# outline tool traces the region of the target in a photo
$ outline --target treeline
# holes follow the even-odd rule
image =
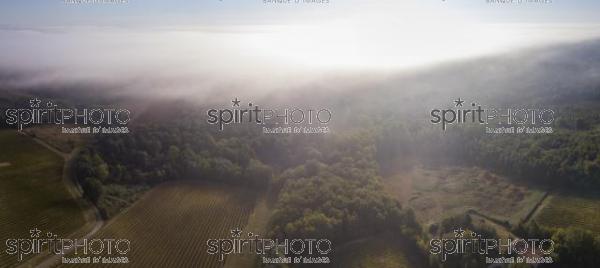
[[[575,108],[570,106],[560,109],[553,127],[555,132],[551,134],[495,135],[477,135],[472,132],[465,134],[464,147],[464,153],[469,156],[470,162],[507,174],[534,182],[556,187],[589,191],[600,191],[600,110],[594,105],[583,104]],[[465,142],[472,139],[474,142]]]
[[[540,226],[534,221],[520,224],[512,228],[511,232],[519,238],[540,241],[547,239],[553,240],[552,246],[544,243],[544,250],[552,250],[549,255],[539,255],[552,257],[553,262],[549,264],[538,264],[537,267],[600,267],[600,235],[596,235],[590,231],[572,227],[566,228],[549,228]],[[429,225],[427,235],[436,238],[447,238],[456,236],[454,231],[460,227],[465,231],[464,236],[469,238],[471,230],[484,239],[501,239],[501,241],[506,242],[507,237],[500,237],[494,227],[479,223],[467,213],[448,217],[438,224]],[[446,260],[442,261],[440,255],[430,255],[430,267],[490,267],[486,262],[485,257],[514,257],[518,255],[513,251],[511,255],[505,254],[499,254],[497,250],[491,250],[488,255],[474,253],[468,250],[461,254],[454,254],[448,255]],[[530,267],[530,264],[515,264],[507,267]]]
[[[521,224],[513,228],[512,232],[524,239],[550,239],[554,242],[554,246],[552,256],[555,263],[541,265],[541,267],[600,267],[600,235],[595,234],[588,230],[573,227],[563,228],[548,228],[539,226],[534,220],[527,224]]]
[[[408,126],[400,124],[383,126],[378,130],[377,147],[377,158],[384,167],[396,163],[394,159],[412,157],[420,159],[428,163],[444,162],[454,164],[478,165],[520,179],[555,187],[565,187],[589,191],[600,191],[600,111],[591,108],[582,110],[578,109],[566,109],[553,125],[555,133],[549,134],[485,134],[482,125],[463,125],[442,131],[435,126],[425,124]]]
[[[305,163],[285,170],[273,183],[274,189],[280,189],[278,201],[272,217],[272,237],[298,237],[327,238],[340,244],[344,242],[389,230],[411,237],[420,234],[420,227],[415,219],[414,213],[409,209],[403,209],[399,203],[385,193],[378,174],[378,166],[374,158],[375,150],[372,135],[363,134],[331,136],[308,146],[308,151],[312,152],[312,157],[306,159]]]
[[[169,180],[180,179],[200,179],[215,180],[239,183],[256,186],[263,186],[269,181],[271,174],[270,168],[257,159],[253,150],[246,139],[235,137],[221,137],[213,135],[204,130],[193,128],[186,129],[144,125],[138,127],[129,135],[103,136],[96,141],[92,148],[83,152],[78,172],[83,177],[93,176],[109,183],[136,184],[154,184]]]
[[[596,130],[584,131],[568,131],[560,130],[556,133],[548,135],[481,137],[470,146],[466,147],[467,152],[473,162],[479,165],[494,169],[506,174],[510,174],[517,177],[540,183],[573,189],[600,190],[600,131]]]
[[[105,217],[110,217],[131,203],[123,200],[127,197],[159,183],[171,180],[191,179],[196,180],[208,180],[250,187],[266,188],[272,176],[273,170],[258,159],[248,140],[243,137],[214,135],[210,131],[199,126],[175,124],[159,125],[136,125],[134,131],[127,135],[109,135],[99,136],[79,153],[75,161],[76,176],[80,182],[87,198],[99,206]]]

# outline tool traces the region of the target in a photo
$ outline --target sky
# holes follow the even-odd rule
[[[379,1],[351,0],[329,0],[327,4],[307,3],[292,4],[266,3],[262,0],[169,0],[128,0],[124,3],[87,3],[73,4],[68,1],[54,0],[8,0],[0,2],[0,24],[18,26],[33,27],[80,25],[107,26],[150,26],[248,24],[265,23],[298,22],[307,23],[306,19],[324,20],[334,18],[339,19],[360,16],[368,12],[372,12],[400,17],[404,16],[407,11],[428,14],[452,15],[489,23],[523,22],[530,23],[599,23],[600,0],[548,0],[549,3],[498,4],[483,0],[383,0]]]
[[[164,77],[165,87],[178,80],[179,87],[213,87],[225,81],[256,81],[258,77],[288,83],[290,75],[299,79],[316,73],[352,70],[403,70],[470,58],[502,54],[529,48],[600,38],[600,0],[532,0],[537,2],[492,3],[488,0],[382,0],[378,1],[330,0],[326,3],[294,3],[271,3],[261,0],[177,0],[169,1],[147,0],[128,0],[124,3],[75,2],[79,0],[7,0],[0,3],[0,69],[48,71],[29,82],[68,79],[116,79],[127,76],[138,81],[146,81],[148,75]]]

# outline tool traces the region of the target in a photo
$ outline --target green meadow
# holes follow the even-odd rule
[[[398,172],[391,176],[384,178],[386,189],[403,203],[413,208],[419,221],[423,224],[430,224],[438,222],[445,218],[471,211],[475,211],[485,215],[499,222],[505,222],[514,225],[525,219],[528,214],[544,196],[544,192],[532,189],[524,185],[517,184],[507,178],[480,168],[448,166],[444,167],[416,167]]]
[[[0,242],[9,239],[25,239],[30,238],[30,230],[37,228],[45,235],[49,232],[64,237],[74,232],[85,223],[83,212],[77,201],[68,191],[63,180],[64,161],[62,157],[38,144],[30,138],[15,131],[2,130],[0,134],[0,227]],[[19,264],[17,256],[4,254],[0,254],[0,267],[12,267]]]
[[[600,198],[591,196],[575,196],[556,194],[558,195],[552,195],[544,206],[540,209],[539,213],[535,219],[538,224],[549,227],[559,227],[563,228],[572,227],[576,227],[588,230],[600,235]]]

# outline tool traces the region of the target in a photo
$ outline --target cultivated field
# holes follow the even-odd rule
[[[271,215],[272,209],[269,205],[267,197],[262,197],[257,201],[253,211],[248,220],[247,225],[242,229],[247,232],[252,232],[257,235],[264,238],[267,232],[267,228],[269,220]],[[260,256],[253,253],[247,253],[245,254],[238,254],[232,255],[228,257],[224,267],[226,268],[230,268],[249,267],[247,268],[255,267],[257,260]]]
[[[216,186],[198,182],[185,181],[181,182],[166,183],[151,190],[147,193],[130,208],[114,218],[93,237],[102,239],[119,238],[129,239],[131,243],[131,251],[125,256],[129,258],[129,267],[222,267],[225,262],[219,262],[217,256],[207,254],[207,239],[231,239],[230,231],[238,227],[242,230],[246,224],[255,204],[255,194],[247,190],[224,186]],[[80,267],[96,267],[85,264]]]
[[[589,230],[597,234],[600,234],[600,198],[591,196],[579,197],[557,194],[559,195],[553,195],[548,199],[546,204],[541,208],[539,213],[535,218],[536,222],[541,225],[551,227],[577,227]]]
[[[528,214],[543,197],[543,192],[529,189],[525,186],[517,185],[505,178],[479,168],[451,167],[444,167],[434,168],[417,166],[384,178],[386,189],[403,203],[413,208],[419,221],[425,225],[437,222],[450,216],[464,213],[472,209],[489,217],[502,222],[507,221],[512,224],[516,224],[525,218]]]
[[[2,130],[0,134],[0,241],[4,244],[7,239],[31,238],[29,231],[35,228],[39,229],[44,236],[47,232],[51,232],[61,237],[65,237],[84,225],[85,221],[82,210],[75,199],[68,193],[63,180],[63,169],[64,161],[60,156],[38,144],[30,138],[10,130]],[[0,267],[12,267],[18,264],[16,255],[7,255],[3,249],[0,253]]]
[[[351,242],[341,246],[336,250],[336,254],[332,258],[332,267],[347,268],[396,268],[421,267],[425,265],[419,262],[417,255],[420,254],[418,249],[410,246],[402,238],[389,233],[375,236]]]

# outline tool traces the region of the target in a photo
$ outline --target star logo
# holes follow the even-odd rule
[[[240,106],[239,102],[240,104],[240,100],[238,100],[237,96],[233,101],[232,99],[233,107],[238,106],[238,107]]]
[[[234,229],[230,231],[233,238],[234,237],[240,237],[242,232],[243,231],[238,228],[237,228],[235,229]]]
[[[29,231],[32,238],[36,238],[40,237],[41,231],[39,229],[35,228],[36,229],[33,229]]]
[[[465,231],[461,228],[460,228],[456,230],[454,230],[455,237],[457,237],[462,238],[464,235]]]
[[[31,99],[30,102],[30,106],[33,108],[39,108],[41,101],[39,99],[35,98],[36,99]]]
[[[455,102],[455,107],[460,107],[458,106],[462,107],[464,102],[464,100],[462,100],[459,98],[453,102]]]

